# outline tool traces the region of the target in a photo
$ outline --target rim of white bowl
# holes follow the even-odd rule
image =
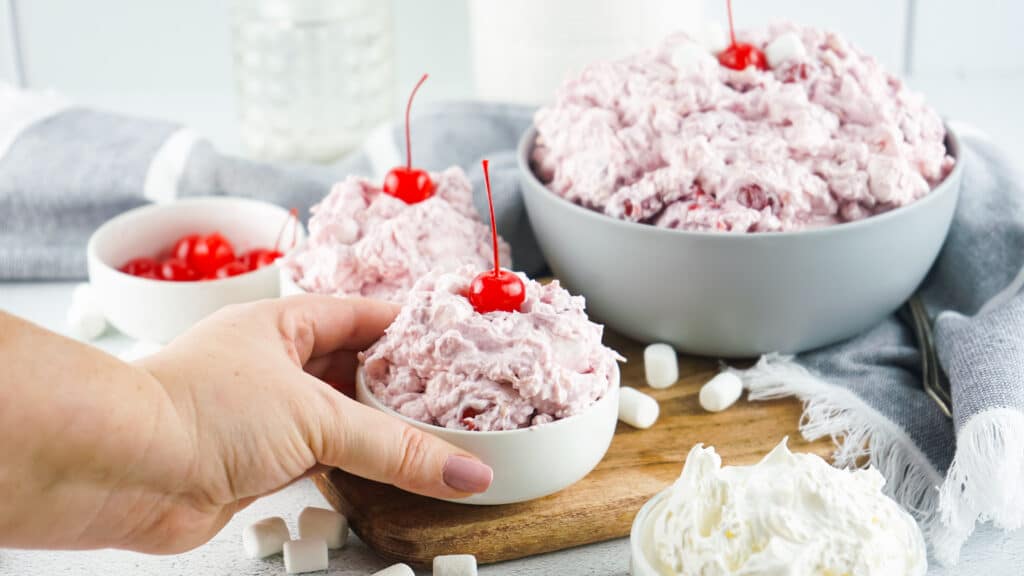
[[[517,150],[517,164],[521,176],[529,180],[529,185],[539,189],[581,216],[613,226],[651,233],[687,237],[715,238],[725,241],[746,242],[750,239],[808,237],[827,234],[836,234],[879,225],[911,211],[918,210],[936,201],[938,197],[956,192],[959,187],[952,184],[960,181],[963,168],[963,159],[960,138],[945,122],[946,135],[945,140],[946,152],[955,159],[954,167],[946,177],[921,198],[911,203],[886,212],[850,222],[839,223],[821,227],[799,230],[771,232],[736,233],[665,228],[643,223],[622,220],[582,206],[559,195],[543,184],[532,170],[529,159],[537,139],[537,128],[532,124],[521,137]]]
[[[645,552],[642,533],[644,528],[649,521],[651,515],[669,496],[672,485],[670,485],[651,497],[640,509],[634,518],[630,532],[630,551],[632,556],[631,565],[639,564],[645,572],[634,576],[653,576],[657,574]]]
[[[410,424],[420,426],[450,434],[461,436],[482,437],[529,433],[540,428],[547,429],[567,425],[596,409],[600,405],[611,401],[618,396],[621,385],[621,373],[617,369],[615,381],[607,393],[579,414],[553,421],[548,423],[510,430],[486,431],[475,431],[452,429],[439,426],[414,419],[400,413],[387,406],[380,401],[365,382],[364,375],[364,368],[360,363],[356,375],[356,389],[362,388],[365,392],[365,396],[371,401],[366,405],[398,418]]]
[[[156,203],[143,205],[123,212],[105,222],[91,234],[87,243],[87,258],[112,271],[130,282],[137,282],[147,284],[158,284],[162,286],[177,286],[184,287],[223,285],[249,280],[256,274],[272,272],[278,274],[285,269],[279,265],[279,259],[262,268],[227,278],[181,281],[172,281],[140,277],[125,273],[96,254],[97,238],[119,222],[149,212],[157,212],[184,205],[221,204],[237,205],[242,204],[275,208],[289,215],[290,211],[276,204],[255,199],[225,196],[201,196],[179,199],[169,203]],[[301,220],[297,220],[297,242],[289,251],[300,245],[306,239],[306,232]]]

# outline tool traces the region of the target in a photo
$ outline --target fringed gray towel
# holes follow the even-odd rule
[[[836,465],[854,466],[865,457],[886,476],[888,492],[917,516],[937,559],[945,563],[956,562],[961,547],[978,522],[989,521],[1004,529],[1018,529],[1024,522],[1024,295],[1019,294],[1024,278],[1024,187],[1007,160],[984,137],[961,125],[958,131],[964,141],[964,178],[960,201],[947,243],[919,292],[932,320],[938,358],[951,384],[953,419],[949,419],[923,390],[920,355],[911,328],[894,315],[869,332],[846,342],[792,358],[769,354],[750,370],[739,371],[754,401],[795,395],[805,403],[800,432],[809,439],[833,436],[837,441]]]

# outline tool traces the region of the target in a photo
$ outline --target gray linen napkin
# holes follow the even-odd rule
[[[1017,296],[1024,257],[1024,191],[1006,159],[983,137],[961,126],[965,169],[961,200],[946,247],[920,291],[934,318],[938,355],[952,383],[954,420],[948,421],[921,388],[919,355],[911,330],[894,315],[872,330],[843,343],[791,359],[771,354],[743,373],[752,401],[794,395],[806,403],[800,429],[807,438],[830,436],[837,439],[836,463],[851,467],[866,457],[887,477],[887,491],[916,514],[940,560],[955,561],[961,544],[978,521],[990,520],[1004,528],[1018,528],[1024,520],[1024,499],[1020,494],[1024,469],[1024,296]],[[0,279],[83,277],[84,243],[89,233],[111,215],[149,201],[145,190],[148,167],[177,128],[166,124],[72,108],[32,126],[17,138],[0,161]],[[516,141],[532,120],[532,111],[525,107],[465,102],[424,107],[412,123],[414,164],[434,171],[456,164],[466,169],[475,184],[477,207],[486,215],[479,163],[484,156],[491,160],[499,231],[511,242],[517,269],[536,275],[545,265],[532,236],[519,192],[515,160]],[[325,195],[331,182],[351,173],[380,177],[404,156],[401,125],[385,127],[363,148],[332,168],[260,164],[222,155],[202,140],[191,147],[172,196],[224,194],[254,197],[305,209]]]

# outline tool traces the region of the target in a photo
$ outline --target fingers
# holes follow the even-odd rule
[[[408,491],[433,497],[458,498],[485,491],[492,481],[492,470],[472,455],[436,437],[421,431],[392,416],[354,401],[328,389],[332,399],[329,410],[323,414],[320,428],[322,436],[321,454],[317,455],[319,461],[365,478],[394,485]]]
[[[294,343],[300,362],[305,364],[310,358],[324,356],[339,350],[356,351],[363,350],[382,336],[399,311],[399,305],[376,300],[360,298],[339,298],[322,295],[298,295],[279,300],[280,329],[285,339]]]

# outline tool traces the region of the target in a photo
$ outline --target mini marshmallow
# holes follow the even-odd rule
[[[475,556],[466,554],[462,555],[454,555],[438,556],[433,559],[433,576],[477,576],[477,565]]]
[[[68,308],[66,316],[67,334],[76,339],[84,341],[93,341],[106,331],[107,323],[101,310],[84,303],[80,305],[73,304]]]
[[[650,387],[658,389],[666,388],[676,383],[679,378],[679,373],[677,355],[673,347],[667,344],[655,343],[646,347],[644,351],[644,365],[646,381]]]
[[[618,419],[638,429],[646,429],[652,426],[658,418],[660,411],[659,405],[654,398],[631,387],[621,387],[620,392]]]
[[[800,37],[794,33],[790,32],[779,36],[775,39],[766,47],[765,54],[769,67],[775,68],[784,63],[791,60],[803,60],[806,56],[806,49]]]
[[[706,48],[693,42],[681,42],[674,47],[671,56],[671,62],[681,75],[685,75],[699,70],[701,66],[709,65],[713,65],[715,61],[712,55],[708,52]]]
[[[722,26],[715,22],[708,22],[702,29],[699,35],[701,42],[705,49],[716,55],[728,48],[731,44],[730,37]]]
[[[99,299],[89,283],[79,283],[74,287],[71,297],[71,306],[84,306],[92,308],[100,308]]]
[[[71,296],[71,301],[66,316],[68,334],[77,339],[85,341],[90,341],[99,337],[106,329],[107,325],[100,301],[89,283],[80,283],[75,286]]]
[[[743,388],[742,380],[735,374],[731,372],[722,372],[703,385],[699,393],[699,403],[704,410],[711,412],[717,412],[725,410],[735,403],[741,396]]]
[[[285,521],[280,517],[268,517],[251,524],[243,530],[242,541],[246,554],[250,558],[264,558],[282,552],[284,544],[290,540],[290,535]]]
[[[285,542],[283,548],[285,569],[288,574],[294,574],[324,570],[328,569],[328,549],[324,540],[318,539],[301,539]]]
[[[372,576],[415,576],[414,571],[408,565],[400,563],[401,564],[396,564],[374,573]]]
[[[300,539],[320,539],[324,541],[329,549],[338,549],[343,547],[347,540],[349,531],[347,519],[341,514],[333,510],[313,507],[306,507],[298,516],[298,531]]]

